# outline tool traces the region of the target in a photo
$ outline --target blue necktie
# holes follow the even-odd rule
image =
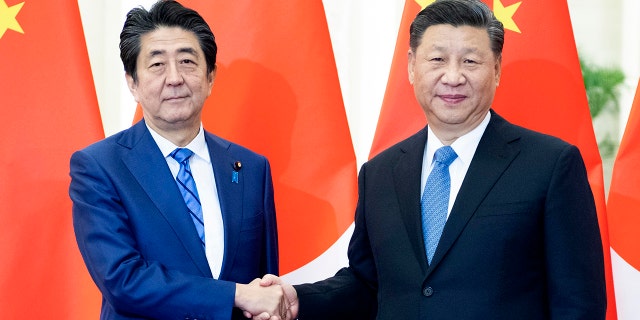
[[[421,200],[422,226],[427,259],[430,264],[438,244],[445,224],[447,219],[448,206],[450,193],[450,181],[449,166],[455,159],[457,155],[451,146],[444,146],[435,151],[433,162],[435,162],[432,170],[427,179],[423,194]]]
[[[180,168],[176,178],[177,183],[186,204],[203,246],[204,248],[205,242],[204,226],[202,209],[195,183],[189,164],[189,160],[193,153],[191,150],[184,148],[177,148],[169,155],[173,158],[180,164]]]

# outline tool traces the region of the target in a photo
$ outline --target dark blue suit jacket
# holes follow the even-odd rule
[[[222,211],[225,234],[225,253],[220,277],[216,281],[212,277],[203,248],[179,190],[163,156],[144,123],[140,121],[136,125],[73,154],[70,165],[71,171],[70,197],[73,201],[73,222],[79,248],[91,275],[103,295],[101,319],[196,319],[222,319],[241,318],[239,310],[233,308],[236,283],[247,283],[267,273],[278,274],[277,231],[270,166],[266,158],[238,145],[205,132],[205,137],[211,157]],[[242,165],[237,183],[231,181],[234,161],[241,161]]]
[[[577,148],[556,138],[531,131],[514,125],[492,112],[491,120],[481,139],[457,196],[431,264],[427,263],[421,228],[420,198],[422,158],[427,138],[426,128],[382,153],[363,165],[359,175],[359,194],[354,231],[349,247],[349,267],[342,270],[335,276],[319,283],[296,286],[300,304],[300,319],[421,319],[439,320],[476,319],[605,319],[606,303],[603,254],[594,201],[583,161]]]

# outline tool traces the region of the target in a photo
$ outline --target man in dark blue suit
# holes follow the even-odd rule
[[[73,201],[73,222],[78,245],[88,269],[103,296],[100,319],[241,319],[246,314],[281,317],[282,288],[261,288],[256,279],[268,273],[278,273],[277,229],[270,167],[267,158],[203,130],[201,116],[204,101],[210,94],[216,73],[216,43],[210,28],[198,13],[173,1],[159,1],[149,11],[138,7],[128,13],[121,35],[120,49],[129,89],[144,111],[144,119],[130,128],[74,153],[71,159],[70,197]]]
[[[606,304],[603,254],[594,201],[581,155],[576,147],[558,139],[511,124],[490,108],[500,79],[504,28],[486,5],[476,0],[437,0],[419,13],[411,25],[408,72],[416,97],[427,117],[428,126],[365,163],[359,173],[359,194],[354,230],[348,250],[349,265],[331,278],[317,283],[283,287],[292,306],[292,314],[302,319],[493,319],[605,319]],[[280,283],[279,279],[268,276],[262,284]]]

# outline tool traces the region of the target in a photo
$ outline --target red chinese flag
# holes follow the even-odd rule
[[[607,206],[609,222],[611,246],[620,257],[631,267],[629,271],[622,274],[619,279],[616,268],[616,289],[618,293],[620,317],[626,316],[630,319],[640,317],[640,309],[637,303],[637,296],[620,296],[621,293],[637,293],[640,286],[640,212],[640,173],[638,166],[640,162],[640,82],[639,82],[626,128],[615,161]]]
[[[203,15],[213,30],[218,47],[218,69],[212,92],[204,107],[203,124],[206,129],[267,156],[271,163],[274,182],[280,253],[280,273],[286,274],[310,262],[328,249],[345,232],[352,222],[357,198],[356,162],[339,83],[322,0],[285,0],[279,1],[217,0],[182,2]],[[328,268],[338,268],[337,264]]]
[[[4,120],[0,128],[0,149],[3,153],[0,162],[0,319],[97,319],[99,314],[100,296],[84,265],[75,242],[71,218],[71,202],[68,195],[69,177],[69,160],[72,152],[104,137],[78,6],[75,1],[28,1],[20,3],[14,0],[0,0],[0,118]]]
[[[484,0],[492,9],[505,28],[505,44],[503,53],[501,81],[492,107],[505,118],[519,125],[559,137],[579,147],[587,167],[589,179],[596,202],[605,256],[608,302],[607,319],[616,319],[616,310],[611,269],[609,241],[604,192],[603,170],[591,119],[566,1],[548,0],[529,1],[499,0]],[[407,74],[408,27],[420,8],[434,1],[407,0],[395,55],[370,156],[375,155],[386,148],[416,132],[426,124],[426,120],[415,99]]]
[[[426,120],[424,113],[417,101],[412,87],[409,82],[408,73],[409,28],[413,20],[420,11],[435,0],[420,1],[407,0],[404,7],[387,85],[370,153],[370,158],[398,142],[412,135],[425,126]]]

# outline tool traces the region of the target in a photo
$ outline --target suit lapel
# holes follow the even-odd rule
[[[439,243],[427,275],[439,264],[461,233],[483,200],[496,182],[519,153],[519,149],[511,143],[520,137],[510,136],[511,126],[503,118],[492,112],[492,118],[481,139],[456,199],[450,215],[446,223]]]
[[[163,216],[172,227],[186,250],[192,258],[194,263],[204,276],[212,277],[205,254],[192,221],[187,212],[188,210],[174,180],[165,160],[143,121],[142,120],[121,137],[118,143],[131,150],[123,155],[122,160]]]
[[[214,173],[216,186],[220,203],[225,233],[224,258],[221,271],[220,278],[223,278],[232,272],[231,267],[235,258],[235,253],[243,248],[238,248],[238,244],[243,212],[243,171],[240,169],[237,183],[232,181],[233,166],[235,162],[242,160],[234,158],[229,151],[230,144],[229,143],[205,131],[205,136],[209,151]]]
[[[420,205],[421,173],[424,149],[427,137],[427,132],[426,127],[409,139],[401,148],[402,154],[393,170],[393,175],[394,183],[400,206],[402,217],[415,255],[424,273],[427,269],[427,264],[422,232],[421,211]]]

